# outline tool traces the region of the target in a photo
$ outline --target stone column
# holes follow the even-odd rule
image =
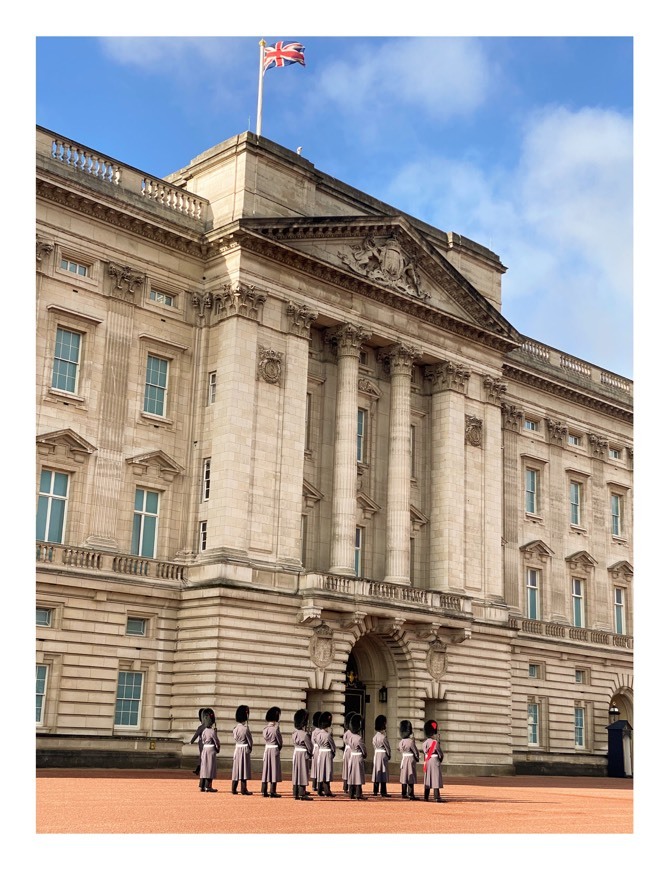
[[[549,447],[549,465],[550,481],[548,490],[550,509],[548,528],[549,542],[568,541],[564,531],[564,507],[568,508],[564,454],[564,446],[568,433],[568,427],[564,422],[546,418],[546,430]],[[544,599],[546,606],[543,618],[548,621],[566,624],[570,622],[570,606],[571,602],[570,577],[563,560],[553,560],[551,569],[550,586]]]
[[[390,365],[391,383],[387,488],[386,559],[386,571],[385,582],[410,584],[410,534],[411,530],[410,513],[411,459],[410,426],[410,411],[411,397],[410,386],[413,361],[421,352],[416,347],[399,344],[380,354]]]
[[[504,600],[514,613],[522,614],[519,574],[520,568],[519,555],[519,518],[518,503],[520,482],[519,478],[518,439],[523,418],[523,411],[514,405],[502,401],[501,407],[502,442],[503,452],[503,481],[502,486],[503,510],[502,533],[504,541]]]
[[[464,458],[465,416],[464,399],[470,372],[461,365],[446,361],[427,368],[426,375],[432,382],[432,416],[431,423],[432,445],[431,504],[430,521],[430,589],[464,591]]]
[[[328,332],[328,339],[336,345],[338,361],[334,456],[331,549],[331,573],[354,575],[354,554],[357,505],[357,465],[356,458],[358,361],[361,345],[371,334],[362,328],[351,324],[345,324]]]
[[[503,505],[501,495],[503,484],[503,449],[501,403],[503,397],[507,390],[507,385],[500,378],[484,377],[483,382],[484,393],[487,401],[484,410],[484,505],[481,535],[484,545],[484,588],[486,596],[500,601],[504,600],[503,561],[501,550],[503,535]]]

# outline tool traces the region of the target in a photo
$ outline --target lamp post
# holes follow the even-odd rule
[[[383,686],[379,690],[378,697],[379,703],[386,703],[388,696],[387,687]]]
[[[613,703],[609,707],[608,713],[609,719],[609,723],[613,724],[618,721],[620,715],[620,711],[618,707]]]

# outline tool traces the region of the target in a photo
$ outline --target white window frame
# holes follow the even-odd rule
[[[584,669],[577,668],[574,672],[574,679],[575,683],[580,684],[585,684],[586,680],[586,675]]]
[[[44,663],[38,663],[36,666],[36,726],[43,726],[45,722],[45,717],[47,697],[47,692],[49,676],[49,665]],[[40,679],[40,670],[43,670],[43,675]],[[37,715],[38,711],[38,698],[39,700],[39,716]],[[39,691],[40,687],[42,691]]]
[[[568,433],[568,444],[571,446],[582,446],[582,436],[575,433]]]
[[[49,628],[53,627],[54,612],[53,608],[49,608],[37,605],[36,608],[36,626],[40,628]],[[39,621],[38,614],[40,612],[46,613],[46,621]]]
[[[539,507],[540,503],[540,470],[526,465],[525,470],[525,512],[529,514],[536,515],[540,513]],[[529,485],[533,482],[533,488]]]
[[[541,603],[540,598],[541,582],[541,570],[534,568],[526,568],[526,610],[528,619],[541,620]],[[534,609],[535,615],[531,615]]]
[[[530,662],[528,665],[528,679],[540,679],[541,675],[541,668],[538,663]]]
[[[570,519],[570,524],[574,526],[582,527],[583,523],[583,497],[584,487],[583,482],[570,478],[569,483]]]
[[[38,540],[44,540],[45,543],[56,543],[61,544],[65,542],[65,537],[67,525],[68,505],[71,486],[71,476],[69,473],[50,468],[42,468],[40,471],[40,482],[38,494],[38,512],[42,503],[46,502],[46,510],[44,534],[43,539],[36,535]],[[49,537],[51,529],[52,510],[55,502],[63,502],[63,508],[61,535],[57,538]],[[66,478],[66,494],[63,496],[54,493],[54,484],[56,479],[56,475],[61,475]],[[51,476],[50,490],[42,490],[42,478],[45,473],[49,473]]]
[[[581,628],[586,628],[586,619],[585,584],[585,579],[578,577],[571,577],[572,593],[572,623],[574,627]]]
[[[163,305],[170,308],[176,308],[176,296],[177,295],[153,288],[149,292],[149,297],[150,301]]]
[[[148,633],[148,621],[146,618],[137,616],[129,615],[126,620],[126,635],[134,637],[146,637]],[[131,623],[142,623],[142,631],[130,631]]]
[[[199,522],[198,540],[198,544],[199,552],[204,552],[207,548],[207,520]]]
[[[79,261],[74,260],[62,254],[61,255],[58,269],[67,273],[76,275],[79,277],[90,277],[90,265]]]
[[[154,559],[156,555],[158,541],[161,492],[153,489],[142,487],[136,487],[134,495],[131,547],[132,554],[144,558],[149,558]],[[153,545],[151,555],[142,552],[145,542],[144,537],[146,533],[146,518],[155,518],[155,522],[153,538]],[[146,509],[147,495],[157,495],[157,507],[155,513]],[[141,509],[137,509],[137,496],[138,492],[143,492],[143,505]],[[135,545],[135,530],[136,528],[135,521],[138,517],[137,543]]]
[[[586,711],[585,707],[577,703],[574,708],[574,744],[576,749],[586,749]]]
[[[115,701],[114,718],[114,729],[140,730],[141,725],[142,703],[146,679],[146,675],[143,671],[127,670],[119,670],[118,674]],[[127,696],[125,692],[121,695],[122,676],[139,677],[139,697]],[[132,695],[135,695],[136,679],[133,679]],[[136,716],[136,721],[122,721]]]
[[[610,493],[611,517],[611,532],[614,537],[623,537],[624,502],[624,496],[616,492]]]
[[[360,526],[356,526],[355,531],[354,554],[354,569],[356,577],[363,577],[364,541],[364,527]]]
[[[204,502],[208,501],[210,497],[211,487],[211,457],[203,458],[202,473],[202,482],[201,501]]]
[[[623,587],[615,586],[614,589],[614,633],[618,635],[626,635],[626,591]]]
[[[208,381],[207,404],[209,405],[213,404],[216,400],[217,380],[217,370],[208,372]]]
[[[79,390],[82,355],[84,340],[84,333],[78,330],[58,324],[57,323],[53,350],[53,354],[51,380],[51,389],[61,393],[66,393],[76,396]],[[65,333],[78,338],[78,344],[76,354],[76,360],[68,358],[64,356],[58,356],[59,333]],[[57,368],[62,364],[67,367],[72,367],[74,372],[74,382],[72,388],[55,383],[56,379],[62,376],[61,372],[57,372]],[[65,375],[68,381],[72,380],[71,375]]]
[[[356,449],[356,459],[357,463],[363,465],[367,464],[368,442],[369,413],[368,409],[358,407],[357,412]]]
[[[619,462],[622,458],[622,452],[621,448],[615,447],[610,446],[608,452],[609,458]]]
[[[536,432],[539,428],[538,421],[527,418],[526,417],[523,424],[523,428],[528,431],[532,431]]]
[[[169,380],[170,376],[170,366],[171,360],[148,350],[146,358],[143,405],[143,413],[162,418],[167,418]],[[165,381],[164,385],[157,383],[153,383],[149,381],[150,373],[150,365],[152,360],[165,364],[164,377]],[[150,409],[152,404],[158,405],[158,395],[160,396],[161,406],[161,411]],[[151,396],[149,390],[157,390],[157,396]]]
[[[541,722],[541,705],[536,701],[528,701],[527,706],[527,744],[531,747],[536,747],[540,746],[541,732],[540,734]]]

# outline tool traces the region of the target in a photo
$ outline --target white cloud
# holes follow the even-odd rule
[[[171,75],[177,72],[190,72],[193,76],[199,72],[204,75],[212,73],[210,67],[219,68],[231,68],[239,62],[238,55],[245,51],[244,43],[236,40],[226,40],[223,45],[221,38],[209,37],[103,37],[99,40],[103,51],[109,58],[122,65],[136,67],[149,72]]]

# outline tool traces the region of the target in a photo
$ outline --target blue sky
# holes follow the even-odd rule
[[[344,37],[316,36],[295,30],[240,37],[115,36],[111,37],[38,36],[36,43],[36,123],[152,174],[162,176],[186,165],[193,157],[230,136],[256,127],[259,37],[303,42],[307,65],[268,70],[264,79],[262,135],[289,148],[296,148],[319,169],[441,229],[463,234],[495,250],[508,270],[503,279],[503,314],[524,334],[624,376],[632,377],[632,272],[633,40],[630,36]]]

